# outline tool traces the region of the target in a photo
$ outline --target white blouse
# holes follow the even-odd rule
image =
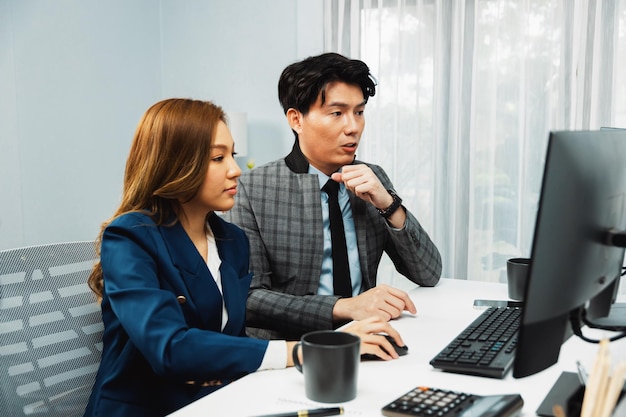
[[[228,313],[224,302],[221,275],[220,269],[221,261],[214,236],[208,224],[207,225],[208,230],[206,235],[208,245],[207,262],[207,266],[216,283],[219,290],[222,295],[222,319],[221,330],[223,330],[228,320]],[[287,359],[287,350],[285,341],[273,340],[269,343],[261,364],[258,370],[273,369],[281,369],[286,367]]]

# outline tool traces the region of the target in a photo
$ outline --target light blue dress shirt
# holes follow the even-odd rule
[[[340,183],[338,195],[338,199],[342,214],[346,239],[353,297],[360,293],[362,282],[356,234],[349,198],[348,192],[344,184]],[[322,191],[321,195],[324,235],[324,246],[320,282],[318,290],[318,295],[333,295],[333,274],[332,251],[328,199],[326,192]],[[321,190],[325,183],[331,178],[309,164],[309,173],[318,175]]]

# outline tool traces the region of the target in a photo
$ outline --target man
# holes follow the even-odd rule
[[[435,286],[439,280],[442,266],[439,252],[416,218],[403,206],[385,172],[378,166],[354,160],[365,122],[364,112],[368,97],[375,95],[375,83],[366,64],[334,53],[325,53],[290,65],[282,72],[278,86],[279,99],[296,140],[291,153],[284,158],[254,169],[241,175],[235,206],[227,215],[231,221],[243,228],[250,240],[253,279],[247,304],[247,321],[249,335],[265,338],[298,338],[308,331],[334,328],[348,321],[374,316],[388,320],[398,317],[404,310],[415,315],[416,309],[406,292],[384,285],[376,285],[377,270],[384,250],[400,273],[421,286]],[[340,295],[333,280],[333,269],[340,270],[332,256],[343,244],[336,243],[329,226],[332,217],[325,185],[329,178],[339,184],[339,202],[344,226],[349,270],[334,277],[347,280],[347,292]]]

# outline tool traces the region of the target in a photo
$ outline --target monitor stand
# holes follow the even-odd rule
[[[594,318],[589,320],[593,326],[592,327],[610,330],[614,329],[623,331],[626,330],[626,303],[616,303],[611,306],[609,314],[607,317]]]

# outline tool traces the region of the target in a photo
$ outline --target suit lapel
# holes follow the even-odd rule
[[[161,232],[167,245],[173,263],[177,268],[188,291],[187,302],[191,302],[197,313],[197,319],[206,328],[219,331],[221,327],[222,306],[222,297],[216,283],[204,261],[179,222],[172,226],[160,226]]]
[[[209,219],[209,223],[214,234],[221,262],[220,271],[224,301],[228,315],[228,320],[224,329],[224,333],[233,334],[238,335],[244,327],[245,315],[245,307],[252,275],[247,270],[243,271],[238,270],[248,264],[248,259],[240,259],[248,253],[247,241],[239,237],[233,236],[228,230],[224,221],[214,214]]]
[[[299,206],[304,209],[296,216],[290,216],[289,232],[285,233],[287,239],[294,231],[298,231],[302,238],[291,242],[285,242],[294,254],[302,259],[301,264],[316,266],[316,272],[312,274],[305,274],[300,277],[304,282],[300,285],[304,294],[316,294],[319,288],[320,282],[321,267],[323,258],[323,232],[320,183],[317,174],[297,174],[298,185],[290,193],[290,199],[300,198]]]
[[[230,264],[223,262],[220,268],[222,276],[222,285],[225,305],[228,312],[228,320],[223,332],[229,334],[238,335],[244,327],[245,317],[245,307],[249,288],[252,277],[251,273],[241,278],[231,266]]]

